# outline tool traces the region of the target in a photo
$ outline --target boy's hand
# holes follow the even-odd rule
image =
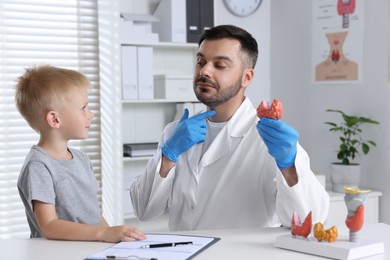
[[[123,226],[117,226],[109,227],[105,229],[102,235],[102,240],[105,242],[109,242],[114,243],[122,241],[129,241],[142,240],[146,239],[146,235],[138,229],[134,227],[130,226],[126,226],[122,225]]]

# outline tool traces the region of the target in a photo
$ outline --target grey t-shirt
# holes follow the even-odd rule
[[[39,147],[34,145],[27,156],[19,177],[17,184],[20,196],[24,204],[27,218],[30,228],[32,238],[43,237],[36,220],[33,210],[32,201],[35,200],[54,205],[59,219],[80,223],[100,225],[101,221],[97,195],[98,189],[98,183],[93,173],[91,163],[88,157],[85,153],[74,149],[68,148],[72,155],[72,160],[56,160]]]

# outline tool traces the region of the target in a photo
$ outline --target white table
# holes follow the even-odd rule
[[[214,230],[183,232],[175,232],[179,234],[184,234],[221,237],[221,240],[200,254],[194,259],[207,260],[222,259],[226,260],[251,259],[287,259],[291,260],[320,259],[325,259],[325,258],[308,255],[297,252],[272,247],[277,236],[290,233],[289,229],[279,228],[266,228],[264,229],[253,229],[247,230],[243,229],[231,230]],[[1,259],[24,260],[72,260],[83,259],[110,246],[110,243],[89,242],[57,241],[41,239],[5,239],[0,241],[0,245]],[[381,260],[390,259],[390,225],[379,223],[375,224],[368,224],[364,226],[361,232],[365,238],[384,241],[385,249],[385,254],[369,257],[364,259],[371,260]]]

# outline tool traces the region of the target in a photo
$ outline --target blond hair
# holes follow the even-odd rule
[[[32,128],[38,132],[44,124],[46,115],[49,111],[62,109],[65,103],[71,99],[74,94],[83,89],[89,89],[90,83],[86,76],[76,71],[56,67],[48,65],[42,65],[40,66],[36,66],[26,69],[24,74],[18,78],[16,86],[15,100],[17,108],[21,114],[26,120]]]

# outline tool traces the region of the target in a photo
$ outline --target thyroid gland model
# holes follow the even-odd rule
[[[349,242],[359,242],[359,232],[362,227],[364,223],[364,204],[368,196],[369,190],[362,190],[356,187],[345,187],[345,193],[344,200],[347,207],[348,212],[345,223],[349,230],[350,231],[349,236]]]

